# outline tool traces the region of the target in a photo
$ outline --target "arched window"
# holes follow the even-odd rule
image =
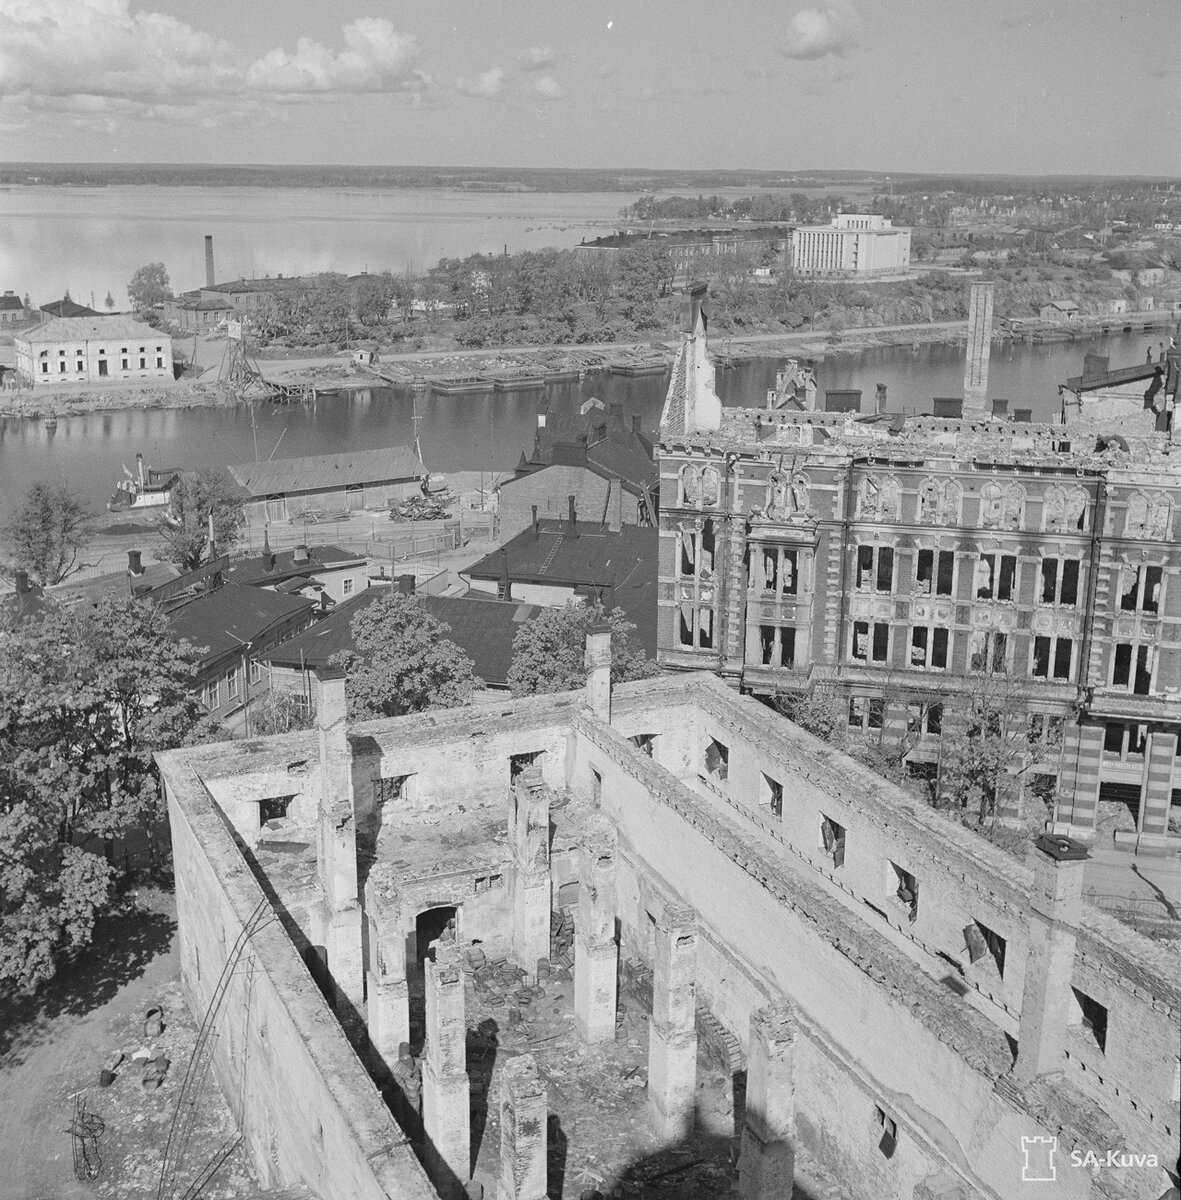
[[[981,488],[981,504],[980,525],[985,528],[1016,530],[1021,529],[1024,523],[1025,491],[1020,485],[1013,483],[1004,485],[994,480],[990,480]]]
[[[918,499],[918,520],[920,524],[933,525],[955,525],[959,523],[962,488],[955,480],[928,478],[920,485]]]
[[[706,506],[716,506],[719,502],[721,487],[721,477],[719,471],[714,466],[706,466],[701,472],[701,505]]]
[[[860,519],[885,521],[896,521],[900,519],[901,505],[901,485],[896,476],[880,476],[871,474],[863,478],[858,494],[858,509],[857,514]]]
[[[1164,540],[1168,535],[1171,516],[1171,502],[1167,495],[1161,492],[1147,493],[1137,491],[1129,497],[1125,522],[1125,536],[1145,538],[1151,540]]]
[[[1080,487],[1065,488],[1055,484],[1047,489],[1044,496],[1044,510],[1043,529],[1047,532],[1083,532],[1086,527],[1086,518],[1089,498],[1086,490]]]
[[[699,507],[701,499],[701,474],[699,468],[692,464],[687,464],[680,470],[680,505],[685,506]]]

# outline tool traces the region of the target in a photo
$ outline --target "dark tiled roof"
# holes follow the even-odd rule
[[[14,310],[23,309],[23,302],[21,298],[14,294],[5,294],[0,296],[0,310]]]
[[[194,646],[207,648],[204,657],[206,663],[264,635],[274,627],[302,614],[310,616],[316,606],[313,601],[260,588],[228,584],[201,596],[169,614],[173,636],[178,640],[185,640]]]
[[[82,580],[69,581],[54,592],[63,603],[70,603],[86,600],[95,605],[102,596],[113,594],[128,595],[133,590],[138,595],[178,578],[180,573],[173,564],[164,562],[145,564],[141,573],[132,579],[126,569],[112,572]]]
[[[97,311],[87,306],[78,304],[71,300],[63,299],[39,307],[40,311],[52,317],[67,318],[102,315]]]
[[[232,465],[228,469],[233,478],[254,497],[319,491],[349,486],[421,479],[427,472],[410,447],[396,446],[377,449]]]
[[[235,562],[226,573],[227,582],[260,586],[272,586],[296,576],[306,577],[315,573],[318,569],[339,567],[349,563],[364,563],[366,557],[334,546],[322,545],[307,547],[307,558],[297,563],[294,550],[275,552],[273,567],[268,570],[263,554],[255,555]]]
[[[619,532],[607,532],[599,525],[577,522],[577,536],[571,536],[562,522],[542,522],[536,537],[530,528],[515,536],[502,548],[507,558],[508,574],[511,581],[574,588],[601,599],[608,607],[620,606],[635,625],[645,651],[654,657],[656,646],[656,591],[658,535],[657,529],[625,525]],[[473,579],[498,582],[502,576],[503,553],[499,549],[460,573]]]
[[[426,611],[450,627],[449,637],[474,661],[476,674],[491,686],[506,686],[514,638],[522,623],[533,618],[540,610],[537,606],[508,602],[478,596],[446,597],[421,594],[416,600]],[[388,587],[372,587],[340,605],[327,617],[305,632],[270,651],[264,658],[276,665],[297,669],[322,667],[338,652],[353,648],[351,622],[354,615],[390,592]]]

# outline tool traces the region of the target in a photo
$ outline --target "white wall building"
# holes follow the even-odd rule
[[[172,341],[170,337],[144,323],[122,316],[95,316],[50,319],[14,338],[18,369],[21,378],[35,387],[101,383],[106,381],[173,380]]]
[[[868,275],[904,270],[909,267],[911,230],[903,227],[895,228],[889,219],[874,214],[838,214],[828,226],[801,226],[792,233],[792,263],[795,273],[803,275]]]

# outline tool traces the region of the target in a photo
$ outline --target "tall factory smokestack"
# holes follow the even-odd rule
[[[982,420],[988,417],[987,393],[994,294],[994,281],[980,281],[971,283],[967,346],[964,378],[963,419]]]
[[[215,284],[213,245],[213,239],[212,235],[205,235],[205,256],[206,278],[206,286],[212,288]]]

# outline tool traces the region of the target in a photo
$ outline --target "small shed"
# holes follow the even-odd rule
[[[379,355],[375,344],[366,344],[356,347],[353,352],[352,358],[353,364],[364,366],[375,366],[379,361]]]
[[[1055,300],[1042,306],[1039,310],[1039,316],[1041,320],[1056,323],[1071,323],[1079,316],[1079,307],[1077,303],[1071,301]]]

